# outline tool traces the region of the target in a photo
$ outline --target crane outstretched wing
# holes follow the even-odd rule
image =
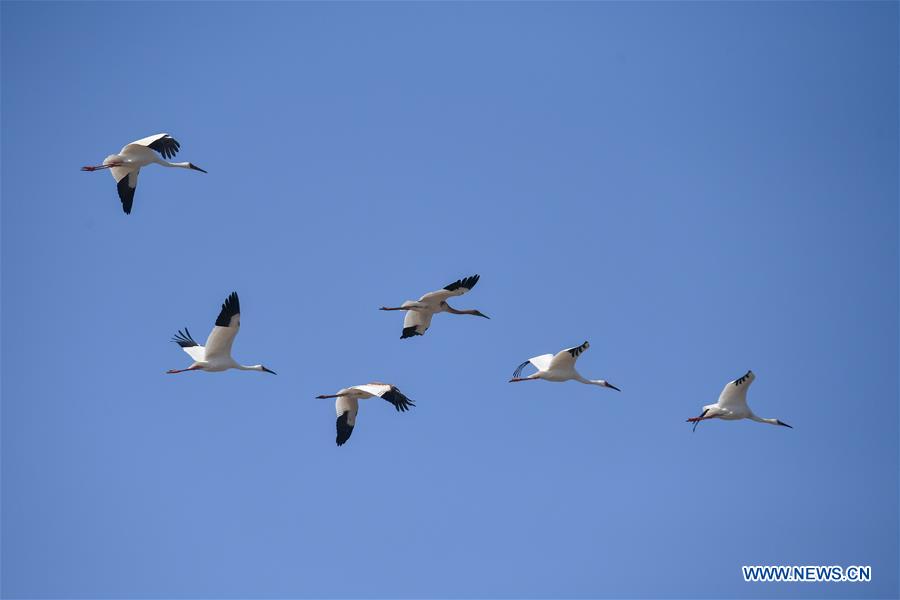
[[[447,285],[443,289],[427,293],[420,298],[419,302],[435,303],[439,303],[451,297],[463,295],[472,289],[476,285],[480,278],[477,274],[456,281]]]
[[[425,309],[408,310],[405,315],[401,339],[404,339],[419,335],[423,335],[430,326],[433,315],[432,311]]]
[[[580,355],[591,345],[586,341],[581,345],[563,350],[556,354],[553,358],[550,365],[550,369],[567,369],[574,368],[575,363]]]
[[[232,292],[226,299],[216,320],[215,325],[206,341],[205,352],[207,360],[217,357],[230,357],[233,342],[240,326],[240,307],[237,292]]]
[[[549,367],[554,355],[548,354],[535,357],[529,359],[518,366],[513,375],[514,378],[519,378],[524,368],[531,364],[540,371],[546,371]]]
[[[131,213],[138,175],[140,169],[131,169],[123,167],[110,167],[110,172],[117,184],[118,195],[122,204],[123,210],[127,215]]]
[[[410,407],[414,407],[415,403],[406,396],[395,386],[389,384],[375,383],[354,386],[353,388],[379,397],[391,403],[397,411],[402,412],[408,411]]]
[[[720,407],[732,409],[739,408],[747,408],[746,398],[748,389],[755,379],[755,374],[749,370],[746,374],[733,381],[726,384],[721,393],[717,402]]]
[[[183,331],[179,330],[173,337],[171,341],[177,343],[194,361],[201,362],[205,361],[205,348],[201,346],[195,341],[186,326]]]
[[[128,147],[134,145],[147,147],[159,153],[163,158],[170,159],[176,155],[180,148],[179,142],[166,133],[160,133],[137,140],[127,145],[122,149],[122,154],[126,153]]]
[[[335,406],[337,416],[336,427],[336,444],[339,446],[343,445],[351,436],[355,423],[356,416],[358,412],[358,402],[357,398],[348,396],[339,396],[336,401]],[[339,393],[345,392],[349,390],[342,390]]]

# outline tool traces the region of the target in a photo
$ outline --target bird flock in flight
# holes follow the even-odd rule
[[[168,374],[196,371],[218,372],[233,369],[276,373],[262,365],[243,365],[231,358],[232,345],[240,327],[240,305],[237,293],[232,291],[223,304],[204,346],[197,343],[186,327],[172,338],[194,361],[186,369],[169,369]],[[168,134],[160,133],[129,143],[117,154],[110,155],[99,165],[82,167],[83,171],[109,170],[115,180],[124,213],[131,214],[140,168],[153,164],[206,172],[190,162],[168,162],[179,152],[180,144]],[[425,294],[416,301],[409,300],[396,307],[380,307],[384,311],[405,311],[401,339],[424,335],[429,328],[434,315],[441,312],[490,318],[476,309],[460,310],[449,306],[448,299],[469,293],[479,281],[479,274],[456,280],[439,290]],[[376,382],[341,389],[334,394],[316,396],[321,399],[336,398],[336,445],[341,446],[350,438],[356,421],[359,400],[378,396],[393,405],[398,412],[405,412],[416,405],[394,385]],[[590,346],[586,340],[581,345],[530,358],[516,368],[509,383],[540,380],[559,382],[574,380],[585,384],[620,390],[604,379],[585,379],[575,368],[576,361]],[[748,419],[762,423],[787,427],[791,426],[777,419],[757,417],[746,403],[747,390],[756,377],[751,370],[726,384],[716,403],[704,406],[700,415],[687,419],[695,429],[701,421],[711,419],[733,420]],[[522,378],[523,370],[531,365],[537,371]]]

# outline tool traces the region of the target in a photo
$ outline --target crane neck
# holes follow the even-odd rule
[[[167,167],[182,168],[191,169],[191,163],[187,162],[180,162],[176,163],[170,162],[160,158],[157,158],[156,163],[162,166]]]

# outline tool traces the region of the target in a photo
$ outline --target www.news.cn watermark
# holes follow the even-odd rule
[[[742,566],[742,572],[745,582],[871,582],[871,566],[852,566],[843,567],[835,565],[829,566],[818,565],[800,566],[771,565],[763,566]]]

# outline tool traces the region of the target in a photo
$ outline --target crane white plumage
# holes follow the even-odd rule
[[[121,149],[120,153],[108,156],[101,165],[89,166],[82,167],[82,171],[94,171],[104,169],[109,169],[116,183],[123,209],[126,214],[131,213],[138,176],[141,168],[154,163],[167,167],[185,168],[206,173],[206,171],[188,162],[173,163],[163,159],[173,158],[180,148],[179,142],[166,133],[161,133],[137,140],[128,144]]]
[[[404,339],[424,334],[430,326],[433,315],[442,312],[448,312],[452,314],[464,314],[490,318],[476,309],[458,310],[450,306],[447,302],[449,298],[462,295],[470,291],[480,278],[478,274],[455,281],[442,289],[425,294],[417,301],[406,301],[399,307],[381,307],[380,310],[391,311],[401,310],[406,311],[401,339]]]
[[[695,431],[699,421],[716,418],[727,420],[733,420],[748,419],[763,423],[791,428],[793,427],[777,419],[769,418],[761,418],[754,414],[747,404],[747,393],[750,386],[757,376],[749,369],[746,374],[726,384],[719,396],[717,403],[704,406],[700,416],[687,419],[687,422],[694,422],[693,430]]]
[[[621,390],[603,379],[589,380],[580,375],[575,368],[576,361],[584,351],[591,346],[586,340],[582,345],[562,350],[555,355],[545,354],[528,359],[517,367],[510,382],[516,382],[543,379],[547,381],[560,382],[571,380],[575,380],[585,384],[590,384],[613,389],[617,391]],[[529,364],[535,367],[538,371],[526,377],[520,377],[523,371]]]
[[[172,340],[180,346],[194,361],[187,369],[172,369],[166,372],[172,374],[188,371],[200,370],[212,372],[217,372],[231,369],[260,371],[275,374],[275,372],[260,364],[247,366],[237,363],[231,356],[232,345],[240,327],[240,307],[237,292],[232,292],[226,299],[216,320],[215,325],[208,337],[205,346],[201,346],[194,340],[186,327],[183,331],[179,330]]]
[[[335,395],[318,395],[317,399],[336,398],[335,407],[337,416],[336,427],[337,432],[336,443],[339,447],[345,443],[352,433],[358,412],[358,400],[375,397],[379,397],[391,403],[398,412],[404,412],[415,406],[414,402],[407,397],[394,385],[377,382],[366,384],[340,389]]]

